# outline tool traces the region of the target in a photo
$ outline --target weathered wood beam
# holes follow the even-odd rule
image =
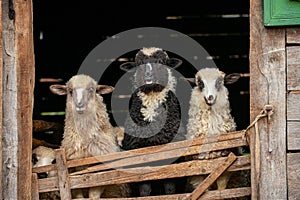
[[[71,189],[79,188],[83,188],[107,185],[124,183],[137,182],[148,180],[153,180],[180,177],[198,175],[202,175],[211,173],[215,166],[225,161],[226,157],[216,159],[212,160],[203,160],[189,161],[181,163],[168,165],[164,166],[146,167],[139,167],[124,169],[113,170],[89,174],[70,176],[70,181]],[[59,187],[57,177],[53,177],[49,178],[39,179],[39,191],[42,192],[53,191],[57,191]],[[228,168],[228,171],[235,171],[249,169],[250,163],[249,157],[241,156]]]
[[[215,165],[215,167],[212,171],[209,176],[205,178],[201,184],[192,192],[191,196],[191,200],[196,200],[212,185],[221,175],[221,174],[225,172],[226,170],[237,158],[233,153],[230,153],[228,157],[223,161],[225,162],[221,162],[217,165]]]
[[[3,115],[2,123],[3,137],[3,144],[2,149],[3,153],[2,180],[2,191],[3,199],[31,199],[31,168],[32,170],[31,161],[32,123],[33,100],[34,78],[34,60],[32,6],[32,1],[14,0],[15,1],[6,0],[2,0],[2,28],[3,53],[3,82],[2,86],[3,92],[2,97],[3,109],[2,111]]]
[[[1,84],[0,91],[0,100],[1,98],[0,105],[0,112],[3,113],[2,101],[3,97],[3,77],[2,79],[3,73],[3,45],[2,40],[3,36],[2,31],[3,31],[2,26],[2,1],[0,1],[0,37],[1,38],[0,43],[0,86]],[[1,126],[0,133],[0,175],[2,181],[2,161],[3,161],[2,156],[2,121],[2,117],[3,115],[1,113],[0,118],[0,128]],[[1,180],[0,182],[0,199],[3,199],[2,190],[2,182]]]
[[[241,188],[237,188],[221,190],[210,191],[206,191],[199,199],[200,200],[222,200],[226,198],[233,198],[249,196],[251,195],[251,188],[249,187],[245,187]],[[128,198],[101,198],[101,200],[158,200],[156,199],[163,200],[184,200],[189,197],[190,193],[186,193],[184,194],[169,195],[153,196],[146,197]],[[81,198],[79,199],[75,199],[78,200],[89,200],[89,198]]]
[[[60,198],[63,199],[69,199],[73,198],[71,196],[70,182],[69,177],[68,170],[66,166],[66,160],[65,151],[62,147],[62,149],[58,149],[55,151],[56,155],[56,161],[58,177],[59,188],[60,194]]]
[[[274,106],[274,114],[269,118],[265,118],[259,121],[257,125],[258,129],[258,134],[252,129],[250,150],[251,152],[251,177],[252,199],[287,199],[286,146],[286,67],[285,28],[266,28],[263,24],[263,0],[250,0],[250,71],[251,75],[250,80],[250,120],[252,121],[266,104],[270,104]]]
[[[109,166],[115,167],[117,168],[131,165],[156,161],[180,156],[185,156],[195,154],[202,152],[214,150],[222,150],[222,149],[240,146],[244,146],[248,145],[245,135],[245,131],[238,131],[217,137],[205,138],[197,138],[192,141],[190,140],[183,141],[171,143],[164,145],[143,148],[111,154],[81,159],[67,161],[68,168],[91,164],[104,163],[109,163]],[[33,169],[33,172],[38,173],[55,170],[55,165],[47,165],[49,166],[38,167]],[[163,152],[176,152],[177,154],[168,153],[157,156],[152,156],[161,154]],[[99,167],[103,170],[108,168]],[[123,162],[123,160],[127,160],[127,162]]]

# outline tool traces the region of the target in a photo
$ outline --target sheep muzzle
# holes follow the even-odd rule
[[[205,101],[208,106],[213,106],[214,105],[216,101],[216,97],[213,96],[213,95],[209,95],[205,97],[204,96]]]

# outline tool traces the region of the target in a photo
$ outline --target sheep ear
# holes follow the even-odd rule
[[[170,68],[175,68],[179,67],[182,63],[182,60],[175,58],[171,58],[167,60],[167,66],[172,67]]]
[[[136,67],[136,63],[134,62],[128,62],[124,63],[120,65],[120,69],[127,72],[132,72],[135,67]]]
[[[184,78],[182,79],[186,80],[191,83],[196,84],[196,79],[194,78]]]
[[[114,87],[105,85],[97,85],[96,92],[96,93],[101,94],[106,94],[111,93],[114,89]]]
[[[228,84],[226,85],[234,83],[240,78],[240,74],[238,73],[234,73],[232,74],[226,75],[224,78],[224,84]]]
[[[51,85],[50,88],[51,92],[58,95],[66,95],[67,93],[67,86],[63,85],[62,85],[54,84],[56,85]]]

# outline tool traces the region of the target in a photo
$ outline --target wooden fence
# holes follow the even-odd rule
[[[152,180],[210,174],[192,193],[156,196],[133,198],[122,198],[123,200],[136,199],[144,199],[148,200],[155,199],[219,199],[248,196],[251,195],[251,187],[233,188],[220,191],[216,190],[206,191],[225,170],[231,171],[250,170],[250,156],[236,156],[232,153],[227,157],[223,157],[207,160],[194,160],[160,166],[145,166],[148,164],[159,161],[178,158],[178,156],[188,156],[210,151],[222,150],[236,147],[247,146],[248,144],[246,131],[238,131],[217,137],[205,138],[200,138],[171,143],[164,145],[150,147],[138,149],[105,155],[92,157],[81,159],[66,161],[64,149],[56,149],[56,164],[41,167],[33,168],[32,189],[32,200],[39,199],[39,193],[55,191],[60,191],[61,199],[71,199],[71,189],[85,188],[115,184],[138,182],[148,180]],[[57,176],[48,178],[38,179],[37,173],[49,172],[47,171],[57,170]],[[80,171],[75,172],[68,174],[69,168],[80,167],[93,164],[93,166]]]

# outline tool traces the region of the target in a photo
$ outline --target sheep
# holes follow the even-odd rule
[[[225,73],[216,68],[205,68],[198,71],[193,79],[187,79],[191,82],[195,82],[196,86],[192,90],[190,101],[188,124],[187,125],[187,139],[191,139],[201,137],[205,137],[216,136],[237,130],[236,129],[236,124],[231,114],[231,110],[228,95],[228,90],[223,84],[231,84],[237,81],[240,77],[240,75],[235,73],[225,76]],[[224,150],[223,151],[219,151],[204,153],[193,157],[197,159],[209,159],[228,155],[230,151]],[[217,179],[217,185],[219,190],[225,189],[230,176],[230,175],[227,171]],[[188,181],[194,190],[203,180],[204,176],[193,176]]]
[[[177,82],[176,78],[172,75],[172,71],[167,67],[176,68],[183,62],[179,59],[175,58],[169,58],[167,53],[160,48],[152,47],[147,48],[145,47],[138,51],[135,57],[135,62],[130,62],[124,63],[119,67],[126,72],[134,72],[133,79],[133,92],[129,104],[129,115],[126,119],[125,124],[125,131],[124,138],[122,142],[122,147],[124,150],[128,150],[163,144],[169,143],[169,142],[186,138],[181,134],[176,134],[179,132],[181,120],[180,104],[175,95],[175,89]],[[151,183],[147,182],[139,184],[139,196],[149,196],[152,190]],[[165,193],[170,194],[175,193],[176,189],[174,180],[167,180],[164,184]]]
[[[96,81],[88,75],[81,74],[73,76],[65,85],[51,85],[50,89],[54,94],[61,95],[67,95],[66,104],[66,112],[63,139],[61,143],[63,148],[65,148],[67,161],[68,160],[76,159],[119,152],[120,148],[117,143],[117,137],[114,129],[109,120],[106,107],[100,94],[106,94],[112,92],[114,88],[112,86],[102,85],[97,85]],[[110,197],[127,197],[130,192],[127,184],[122,184],[120,185],[107,186],[90,188],[89,191],[89,198]],[[73,196],[81,198],[83,194],[81,190],[73,190]]]
[[[32,150],[32,159],[33,167],[39,167],[48,165],[57,163],[56,162],[55,156],[55,152],[54,149],[42,146],[39,146]],[[39,199],[42,200],[59,200],[60,198],[60,196],[59,191],[55,191],[53,192],[41,193]],[[55,171],[49,171],[51,172],[42,173],[38,174],[39,178],[43,178],[52,177],[56,176],[57,172]]]

